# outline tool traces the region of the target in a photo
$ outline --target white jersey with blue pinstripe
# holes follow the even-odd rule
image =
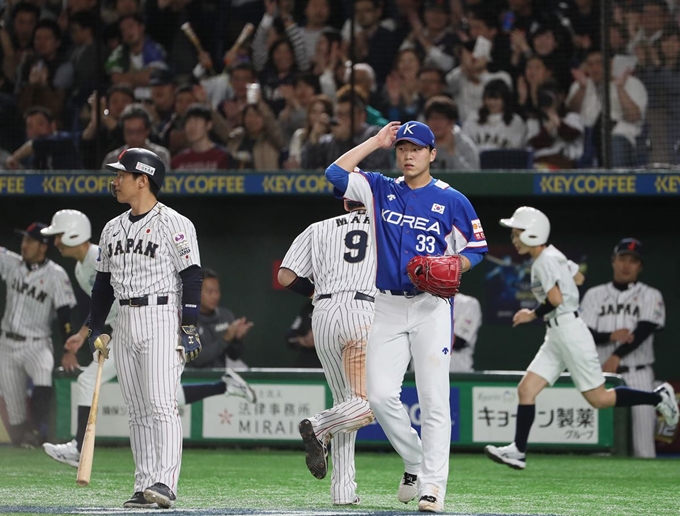
[[[663,328],[665,324],[665,307],[662,295],[658,290],[641,282],[637,282],[624,291],[616,289],[612,282],[593,287],[586,292],[581,303],[581,314],[588,327],[600,333],[611,333],[619,329],[626,329],[633,331],[640,321],[646,321],[656,324],[659,328]],[[621,359],[621,365],[633,368],[637,366],[650,365],[654,363],[654,332],[633,351]],[[605,345],[598,345],[597,347],[601,362],[606,361],[618,347],[619,343],[611,342]]]
[[[79,286],[87,295],[91,297],[92,291],[97,273],[98,245],[90,243],[88,250],[82,262],[78,261],[76,264],[74,273]],[[106,324],[111,326],[117,314],[119,305],[114,303],[106,319]]]
[[[296,238],[286,254],[281,266],[290,269],[300,277],[310,278],[314,281],[315,295],[331,294],[347,291],[357,291],[374,296],[376,292],[375,283],[375,274],[376,260],[370,218],[365,209],[352,212],[311,224]]]
[[[72,307],[76,305],[75,296],[67,273],[61,266],[48,259],[41,264],[27,265],[19,254],[0,247],[0,276],[7,284],[4,314],[0,326],[3,332],[9,332],[32,338],[50,338],[52,333],[52,323],[56,315],[56,310],[64,306]]]

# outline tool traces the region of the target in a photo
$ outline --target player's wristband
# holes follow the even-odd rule
[[[194,304],[184,304],[182,308],[182,313],[181,326],[197,326],[198,317],[199,311],[199,307]]]
[[[548,299],[547,298],[545,302],[534,309],[534,312],[537,318],[541,318],[545,316],[547,314],[553,311],[556,307],[555,307],[550,303]]]
[[[297,277],[293,282],[285,288],[309,298],[313,296],[314,290],[314,285],[308,278],[302,277]]]

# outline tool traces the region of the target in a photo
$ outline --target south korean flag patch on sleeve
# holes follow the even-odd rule
[[[481,223],[479,219],[475,219],[471,221],[474,236],[477,241],[480,241],[485,240],[485,236]]]

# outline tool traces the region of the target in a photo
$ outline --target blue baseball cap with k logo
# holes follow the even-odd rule
[[[424,123],[417,121],[410,121],[400,126],[394,143],[395,145],[400,141],[405,140],[420,146],[424,147],[428,146],[435,147],[435,138],[430,128]]]

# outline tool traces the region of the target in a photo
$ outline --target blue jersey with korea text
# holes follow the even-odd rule
[[[434,179],[426,186],[412,190],[404,181],[403,177],[395,179],[373,172],[349,173],[345,172],[349,181],[343,194],[347,198],[362,202],[373,215],[377,260],[376,288],[384,290],[411,290],[413,286],[406,273],[406,267],[411,258],[418,255],[446,255],[461,254],[469,256],[473,254],[484,255],[488,249],[482,226],[469,200],[461,193],[443,181]],[[333,163],[328,169],[327,177],[333,182],[332,174],[343,170]],[[334,184],[342,191],[345,184]],[[470,260],[475,264],[479,260]]]

